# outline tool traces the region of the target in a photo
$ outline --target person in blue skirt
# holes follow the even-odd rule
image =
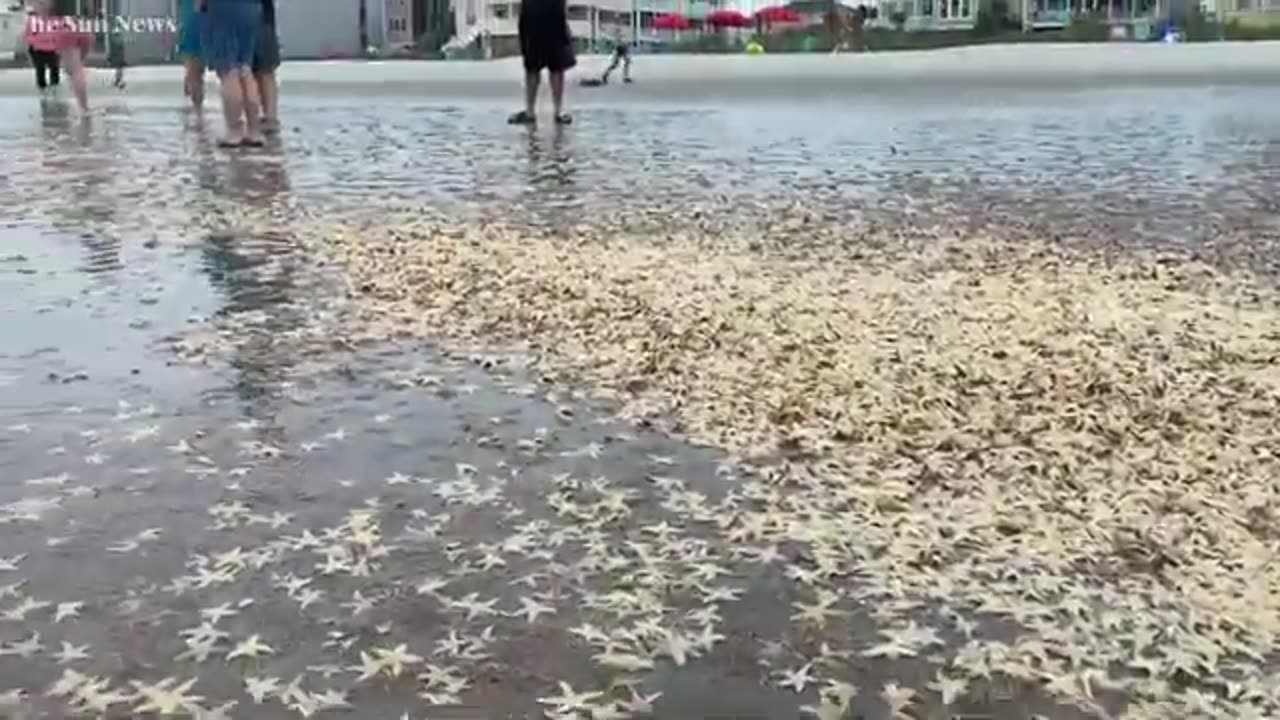
[[[198,7],[204,13],[200,20],[201,48],[205,64],[212,68],[219,77],[223,112],[226,124],[226,137],[218,143],[223,147],[261,147],[266,144],[261,131],[261,110],[259,90],[252,71],[253,60],[263,19],[262,0],[198,0]]]
[[[202,56],[200,44],[200,20],[203,14],[196,11],[197,0],[181,0],[180,11],[180,25],[178,51],[184,66],[184,94],[198,111],[203,107],[204,95],[204,78],[206,70]]]

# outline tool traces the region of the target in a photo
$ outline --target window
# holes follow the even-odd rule
[[[934,14],[933,0],[920,0],[920,15],[924,17],[932,17]]]
[[[1252,0],[1236,0],[1236,11],[1242,12],[1246,12],[1252,10]]]

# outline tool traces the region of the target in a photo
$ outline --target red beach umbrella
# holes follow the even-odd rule
[[[752,24],[752,20],[741,12],[731,9],[724,9],[714,11],[706,16],[706,24],[716,27],[746,27]]]
[[[653,19],[652,28],[660,30],[686,30],[692,28],[693,24],[691,20],[685,16],[677,13],[659,15]]]
[[[793,23],[801,21],[801,15],[795,11],[783,6],[771,6],[759,10],[756,14],[756,18],[766,23]]]

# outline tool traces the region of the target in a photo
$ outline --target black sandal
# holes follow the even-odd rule
[[[224,149],[234,149],[241,148],[246,146],[246,140],[234,141],[223,139],[217,140],[217,147]]]
[[[559,125],[570,125],[573,121],[572,116],[566,113],[560,113],[555,116],[555,123]]]
[[[266,146],[266,142],[265,139],[250,138],[246,138],[241,144],[242,147],[258,148],[262,148]]]
[[[530,126],[536,124],[536,118],[531,114],[523,110],[511,115],[508,119],[508,124],[515,125],[525,125]]]

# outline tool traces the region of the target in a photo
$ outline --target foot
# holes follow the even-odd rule
[[[537,123],[535,116],[527,111],[522,110],[512,115],[508,118],[508,123],[514,125],[522,125],[531,126]]]
[[[562,112],[555,115],[555,123],[558,125],[570,125],[573,121],[572,116],[567,113]]]
[[[266,141],[264,137],[260,135],[249,136],[244,139],[241,144],[245,147],[252,147],[256,148],[265,147]]]
[[[245,147],[245,138],[239,137],[228,137],[219,140],[217,144],[219,148],[230,149]]]
[[[628,83],[628,84],[633,82],[632,78],[628,77],[624,78],[624,83]]]
[[[280,128],[278,119],[274,118],[269,118],[263,117],[260,123],[263,133],[269,135],[278,134]]]

